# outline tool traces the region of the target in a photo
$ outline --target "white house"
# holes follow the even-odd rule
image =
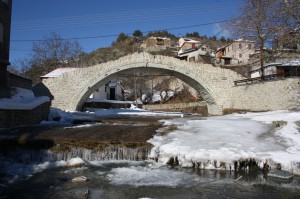
[[[109,82],[106,84],[97,89],[90,97],[91,98],[95,100],[124,100],[124,90],[122,86],[121,87],[120,82],[116,81],[114,82]]]
[[[208,54],[208,47],[205,45],[201,45],[201,43],[202,42],[187,38],[180,38],[178,43],[179,45],[179,49],[177,55],[177,57],[183,60],[185,60],[189,62],[198,62],[202,60],[201,57]]]

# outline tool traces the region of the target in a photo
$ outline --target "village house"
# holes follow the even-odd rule
[[[173,47],[174,45],[173,41],[169,38],[165,37],[148,37],[141,45],[141,49],[143,49],[145,51],[158,51],[163,50],[167,48]]]
[[[300,76],[300,59],[297,60],[296,60],[280,63],[273,63],[266,65],[262,68],[258,68],[254,70],[250,71],[251,78],[255,78],[260,77],[262,76],[262,69],[263,71],[263,76],[271,76],[286,77]]]
[[[218,48],[215,55],[218,62],[224,65],[237,64],[241,64],[248,63],[250,59],[250,55],[254,53],[255,51],[255,43],[252,41],[245,40],[239,39],[240,40],[236,40],[232,43],[226,45],[220,48]]]
[[[178,45],[179,51],[178,49],[177,57],[182,60],[185,60],[189,62],[205,62],[205,58],[202,56],[206,56],[208,55],[210,50],[208,48],[206,45],[201,44],[201,43],[202,42],[187,38],[180,38],[178,43],[179,47]]]
[[[93,93],[90,97],[90,99],[99,100],[120,100],[118,101],[124,100],[124,90],[119,81],[115,81],[111,82],[111,81],[106,84],[102,86]]]

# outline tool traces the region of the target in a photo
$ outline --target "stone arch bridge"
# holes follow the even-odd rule
[[[158,55],[153,55],[144,52],[142,53],[135,53],[121,58],[117,60],[108,62],[85,68],[81,68],[77,70],[65,73],[55,78],[44,79],[43,83],[49,90],[54,97],[52,102],[52,106],[66,110],[81,110],[82,106],[85,101],[96,89],[105,84],[108,80],[121,73],[147,69],[151,71],[161,71],[178,78],[182,80],[194,88],[203,98],[207,103],[209,115],[222,115],[225,109],[257,111],[262,111],[282,109],[299,109],[300,89],[299,78],[279,81],[273,81],[256,84],[237,86],[234,85],[234,80],[243,79],[240,75],[231,70],[221,68],[206,64],[192,63],[179,60],[175,58]]]

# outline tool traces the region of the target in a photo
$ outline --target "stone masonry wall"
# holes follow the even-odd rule
[[[204,98],[208,105],[208,109],[211,115],[218,115],[222,114],[222,108],[230,106],[229,100],[231,95],[233,81],[242,77],[231,70],[213,67],[212,65],[207,64],[191,63],[179,60],[175,58],[163,56],[156,56],[145,53],[137,53],[123,57],[117,60],[66,73],[56,78],[49,78],[42,81],[54,97],[52,104],[55,107],[67,110],[74,110],[79,109],[91,93],[109,80],[109,77],[119,72],[132,69],[145,68],[151,70],[160,70],[173,75],[190,85]]]
[[[252,84],[235,86],[233,89],[234,96],[233,94],[231,107],[234,109],[248,110],[255,111],[284,110],[300,110],[300,80],[299,76],[294,78],[279,79],[277,80],[260,82]]]
[[[224,109],[243,109],[257,111],[285,109],[299,109],[299,78],[264,82],[256,84],[234,86],[234,81],[244,78],[231,70],[217,67],[207,64],[193,63],[179,60],[175,58],[157,55],[152,55],[144,52],[142,53],[136,53],[121,58],[117,60],[66,73],[56,78],[51,78],[43,80],[44,85],[46,86],[54,97],[52,104],[55,107],[66,110],[80,110],[86,99],[97,89],[113,77],[115,74],[138,69],[158,70],[180,79],[194,88],[203,98],[206,101],[209,115],[222,115]]]

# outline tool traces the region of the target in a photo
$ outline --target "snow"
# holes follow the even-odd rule
[[[297,60],[294,60],[282,63],[282,66],[300,66],[300,59],[295,59]]]
[[[34,95],[32,91],[32,90],[21,88],[13,88],[15,92],[12,96],[11,98],[0,98],[0,109],[10,110],[8,109],[15,110],[30,110],[46,102],[50,102],[50,98],[46,96],[36,97]]]
[[[65,67],[67,68],[58,68],[47,74],[43,76],[40,77],[43,78],[54,78],[59,76],[67,72],[69,72],[74,71],[79,69],[77,68]]]
[[[134,101],[126,101],[114,100],[100,99],[90,98],[85,101],[87,102],[101,102],[115,104],[133,104],[136,102]]]
[[[129,116],[144,116],[146,117],[161,116],[184,117],[182,116],[186,115],[180,112],[172,112],[154,111],[150,111],[138,108],[134,105],[132,104],[130,108],[110,109],[88,108],[87,107],[86,112],[77,112],[75,111],[71,112],[65,111],[52,107],[50,108],[49,121],[43,121],[42,124],[50,125],[65,124],[71,124],[76,120],[87,120],[92,121],[96,118],[102,117],[106,117]],[[78,127],[87,127],[93,125],[99,125],[97,124],[83,124],[85,125],[75,126]]]
[[[235,114],[227,116],[213,117],[209,117],[204,120],[191,120],[184,118],[178,118],[170,120],[165,120],[165,125],[177,125],[178,129],[166,135],[162,136],[157,135],[148,141],[154,145],[150,157],[157,158],[160,163],[165,164],[172,158],[177,158],[179,163],[182,167],[192,167],[197,163],[201,169],[222,169],[220,166],[221,162],[226,163],[226,169],[233,168],[233,163],[242,159],[254,159],[261,168],[265,162],[274,167],[275,163],[280,163],[283,170],[291,171],[295,174],[300,174],[300,169],[298,165],[300,161],[300,136],[295,121],[300,120],[300,112],[278,111],[273,112],[259,113]],[[270,122],[281,120],[287,121],[287,125],[274,133],[270,132],[271,129]]]

